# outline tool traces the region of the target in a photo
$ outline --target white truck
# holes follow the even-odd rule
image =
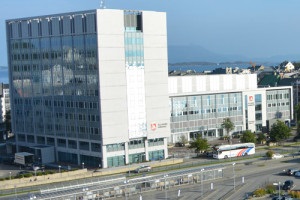
[[[33,154],[26,152],[17,152],[19,153],[15,153],[15,156],[14,163],[18,165],[26,167],[31,166],[34,162],[34,154]]]

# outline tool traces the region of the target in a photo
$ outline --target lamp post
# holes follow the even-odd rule
[[[82,169],[84,169],[84,162],[82,162]]]
[[[278,199],[281,199],[280,190],[281,183],[279,181],[278,183],[274,183],[272,184],[278,186],[279,193],[278,194]]]
[[[201,172],[201,197],[203,197],[203,173],[204,169],[202,167]]]
[[[164,175],[164,179],[165,185],[164,183],[165,187],[165,196],[167,200],[168,198],[167,190],[166,183],[167,181],[166,180],[168,176],[168,174],[166,174]]]
[[[235,164],[237,163],[232,163],[233,169],[233,173],[234,187],[234,191],[235,189]]]
[[[126,200],[127,200],[127,196],[126,193],[127,189],[127,185],[129,182],[129,180],[126,180],[124,181],[125,185],[125,196]],[[129,197],[129,192],[128,195]]]
[[[59,173],[61,173],[61,165],[58,166],[59,170]]]
[[[188,177],[188,184],[190,184],[190,177],[192,177],[192,174],[189,174]],[[192,181],[193,183],[193,180]]]
[[[10,176],[10,181],[11,179],[11,172],[9,172]]]

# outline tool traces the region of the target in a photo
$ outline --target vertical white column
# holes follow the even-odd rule
[[[129,161],[129,153],[128,142],[125,142],[125,164],[128,164],[126,165],[130,164]]]
[[[148,139],[146,139],[145,142],[145,157],[146,161],[149,161],[149,157],[148,150],[149,152],[148,147]]]
[[[165,160],[168,156],[168,152],[167,143],[167,138],[164,138],[164,158]]]
[[[103,151],[102,156],[103,156],[102,159],[102,166],[103,168],[107,168],[108,167],[107,164],[107,155],[106,146],[102,146],[102,153]]]

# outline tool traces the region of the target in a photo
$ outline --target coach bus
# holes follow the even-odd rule
[[[218,145],[213,147],[213,158],[218,159],[224,159],[232,157],[237,157],[242,156],[253,155],[255,152],[255,144],[253,143],[238,143],[240,144],[222,145]]]

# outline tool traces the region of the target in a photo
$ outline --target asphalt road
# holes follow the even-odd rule
[[[188,200],[197,199],[244,199],[247,193],[252,192],[260,186],[267,184],[265,183],[283,182],[288,178],[295,179],[296,187],[295,189],[300,189],[300,178],[299,180],[292,177],[286,177],[278,174],[284,169],[300,167],[298,163],[300,156],[296,156],[294,160],[292,157],[276,160],[267,160],[260,161],[256,159],[252,160],[252,162],[247,160],[233,161],[238,163],[234,167],[234,171],[231,162],[224,171],[224,178],[220,180],[212,182],[204,182],[203,185],[197,184],[193,184],[186,186],[185,185],[180,188],[176,187],[166,191],[154,191],[142,194],[142,199],[176,199],[178,196],[178,190],[180,190],[180,199],[190,199]],[[9,172],[16,173],[19,171],[19,167],[0,165],[0,170],[7,178]],[[209,158],[203,158],[201,159],[189,159],[190,163],[194,160],[206,162],[210,160]],[[129,199],[140,199],[140,195],[127,198]],[[239,164],[239,162],[246,162],[246,164]],[[274,151],[283,151],[279,148]],[[203,186],[203,193],[201,192]],[[8,199],[6,198],[0,198],[1,199]],[[234,186],[236,190],[233,190]]]
[[[142,194],[142,200],[168,199],[193,200],[199,199],[216,200],[241,200],[245,199],[246,195],[258,188],[267,186],[266,185],[280,182],[283,183],[284,181],[290,179],[295,181],[295,190],[300,190],[300,178],[283,174],[283,170],[290,168],[300,168],[299,164],[300,160],[299,158],[294,158],[290,157],[276,160],[271,160],[255,161],[244,164],[235,163],[234,170],[232,165],[228,165],[224,172],[224,178],[210,182],[204,182],[203,185],[199,184],[193,184],[186,186],[176,187],[166,191],[165,190],[159,191],[153,191]],[[140,196],[136,194],[135,196],[129,197],[128,200],[140,200]],[[265,198],[260,198],[260,200],[271,199],[269,196]],[[180,190],[180,195],[178,198],[178,190]],[[203,187],[203,193],[201,192]]]

